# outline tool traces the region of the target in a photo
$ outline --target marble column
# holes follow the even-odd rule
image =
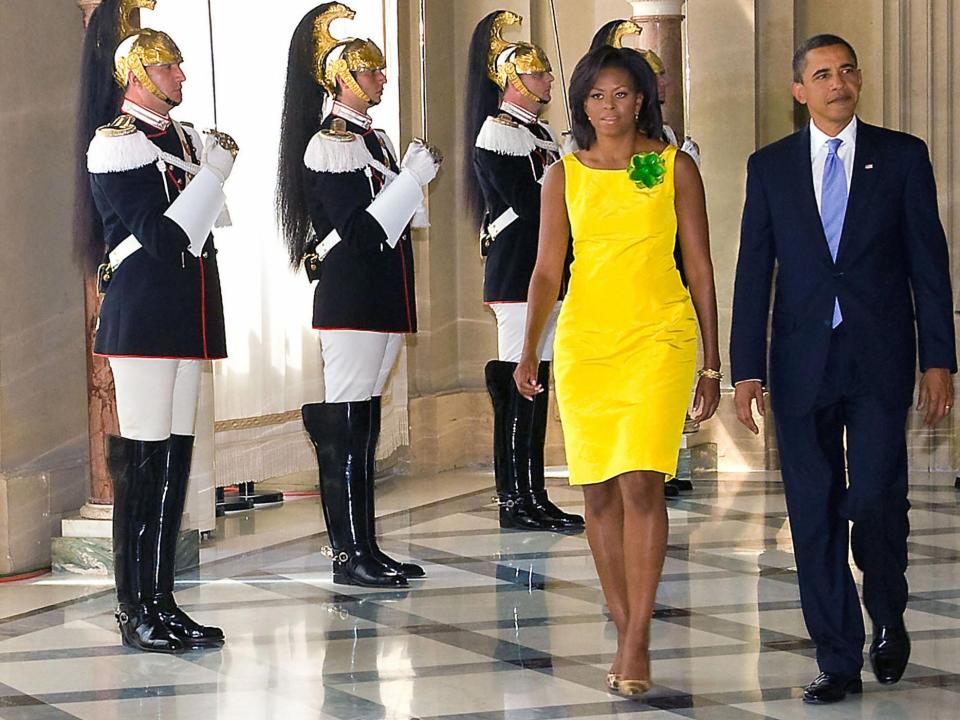
[[[106,465],[105,448],[106,434],[117,432],[118,427],[112,375],[107,361],[92,354],[99,304],[96,288],[96,274],[91,272],[85,272],[84,282],[87,352],[89,445],[90,451],[90,491],[88,501],[81,509],[81,516],[88,519],[106,519],[112,515],[112,486]],[[95,8],[100,5],[101,0],[77,0],[77,4],[83,15],[83,22],[85,28]]]
[[[643,29],[639,45],[655,52],[664,63],[666,82],[663,107],[664,122],[672,127],[681,142],[685,135],[684,110],[684,71],[682,38],[683,0],[631,0],[633,15],[631,19]]]

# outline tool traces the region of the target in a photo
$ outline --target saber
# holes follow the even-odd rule
[[[425,7],[425,0],[419,0],[419,34],[420,68],[421,96],[421,107],[422,137],[424,141],[428,140],[427,90],[426,65],[426,30]]]
[[[213,126],[215,130],[218,128],[217,96],[216,72],[215,65],[214,40],[212,13],[212,0],[207,0],[208,16],[209,42],[211,66],[211,76],[213,99]]]
[[[568,132],[572,127],[572,122],[570,109],[568,105],[568,96],[563,65],[556,9],[555,0],[550,0],[550,6],[553,29],[554,32],[561,86],[563,94],[563,105],[567,122],[567,126]]]

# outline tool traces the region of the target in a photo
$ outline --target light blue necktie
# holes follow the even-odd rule
[[[845,216],[848,194],[844,164],[836,152],[843,141],[838,138],[827,139],[828,153],[823,170],[820,211],[823,228],[832,258],[836,262]],[[835,328],[843,321],[838,299],[835,298],[832,327]]]

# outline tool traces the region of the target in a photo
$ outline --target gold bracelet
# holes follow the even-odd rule
[[[723,380],[723,374],[718,370],[710,368],[701,368],[697,373],[698,377],[705,377],[709,379],[713,379],[719,381]]]

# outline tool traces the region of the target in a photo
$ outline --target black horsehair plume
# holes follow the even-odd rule
[[[480,185],[476,176],[474,161],[476,139],[487,117],[496,114],[500,103],[500,90],[487,74],[487,61],[492,23],[502,11],[496,11],[486,16],[477,26],[473,33],[470,44],[466,80],[467,90],[463,133],[464,161],[462,170],[468,214],[475,224],[479,225],[484,209],[484,201]]]
[[[92,269],[103,259],[104,247],[102,224],[93,201],[86,161],[86,150],[98,128],[113,121],[119,113],[124,90],[114,81],[114,58],[119,32],[119,6],[122,0],[104,0],[92,13],[86,32],[82,53],[80,90],[75,141],[75,157],[74,260],[85,269]]]
[[[307,244],[311,234],[311,223],[306,200],[304,154],[308,143],[320,126],[326,93],[316,81],[314,74],[314,21],[333,3],[325,3],[308,12],[298,24],[290,43],[282,118],[275,205],[277,220],[287,247],[291,265],[298,269],[307,250]]]

